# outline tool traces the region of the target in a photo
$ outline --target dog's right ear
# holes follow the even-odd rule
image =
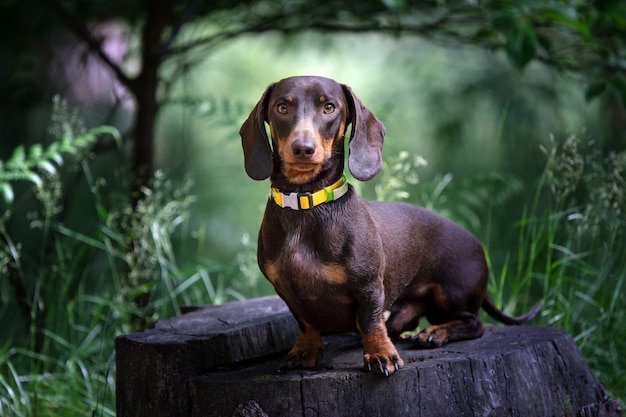
[[[349,152],[348,162],[349,170],[355,178],[361,181],[367,181],[374,177],[382,168],[382,150],[384,138],[386,132],[383,123],[378,120],[370,110],[366,108],[349,87],[342,84],[348,107],[348,120],[352,125],[351,137],[349,141]]]
[[[272,153],[266,131],[265,126],[267,119],[267,101],[275,84],[272,84],[267,87],[260,100],[257,104],[241,127],[239,132],[241,137],[244,156],[244,164],[246,172],[252,179],[259,180],[263,180],[269,177],[272,171],[273,166],[272,161]]]

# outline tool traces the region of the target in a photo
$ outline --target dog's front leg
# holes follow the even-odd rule
[[[387,331],[383,318],[382,296],[374,300],[368,300],[360,304],[358,311],[357,322],[357,326],[362,336],[364,348],[364,368],[369,371],[379,374],[390,375],[403,366],[404,362],[389,337]]]
[[[291,369],[299,367],[307,368],[311,368],[315,366],[318,358],[320,357],[324,348],[320,330],[310,325],[306,322],[303,322],[302,326],[300,327],[296,341],[294,345],[288,354],[287,359],[287,368]]]

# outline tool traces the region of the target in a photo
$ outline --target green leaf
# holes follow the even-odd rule
[[[57,165],[61,166],[63,163],[63,159],[61,154],[59,153],[53,153],[49,155],[49,158],[54,161]]]
[[[404,0],[382,0],[382,2],[388,9],[395,10],[400,10],[406,8],[406,1]]]
[[[516,26],[510,29],[507,35],[507,43],[506,47],[508,56],[517,68],[522,69],[535,57],[536,49],[538,42],[533,26],[529,21],[524,19],[517,23]]]
[[[5,182],[23,181],[27,181],[32,182],[30,175],[32,171],[26,170],[20,171],[6,171],[1,173],[0,177],[0,181]]]
[[[39,144],[34,144],[29,148],[28,157],[29,160],[33,160],[33,162],[35,162],[40,159],[41,159],[43,152],[43,147]]]
[[[491,19],[491,23],[494,29],[498,31],[505,32],[516,25],[517,20],[511,13],[507,12],[494,12]]]
[[[57,142],[53,142],[46,150],[45,153],[45,157],[54,161],[57,165],[61,166],[63,163],[63,159],[61,154],[59,151],[59,146]]]
[[[94,140],[98,136],[106,134],[112,135],[118,147],[122,147],[122,138],[119,130],[112,126],[104,125],[92,129],[86,134],[90,134],[94,136]]]
[[[43,185],[43,181],[39,175],[33,172],[29,171],[28,171],[24,173],[27,180],[33,183],[37,186],[39,187]]]
[[[539,44],[531,18],[523,14],[518,10],[512,8],[508,8],[500,11],[494,12],[491,17],[491,24],[494,30],[504,35],[506,52],[510,60],[518,69],[522,69],[535,57],[537,48]]]
[[[24,146],[22,145],[18,145],[20,146],[16,147],[12,155],[8,161],[7,162],[7,166],[12,167],[20,167],[24,165],[25,157],[25,153]]]
[[[538,16],[545,19],[563,23],[569,26],[577,31],[587,39],[591,38],[591,31],[587,25],[583,22],[576,19],[554,10],[546,10],[539,12]]]
[[[59,225],[57,228],[58,232],[64,235],[98,249],[105,251],[108,249],[105,244],[99,240],[93,238],[84,234],[75,231],[66,227]]]
[[[13,202],[14,198],[14,193],[12,188],[9,183],[5,182],[0,182],[0,192],[2,195],[5,202],[5,203],[9,204]]]
[[[585,93],[585,97],[587,101],[591,101],[591,100],[605,92],[607,87],[606,83],[603,81],[599,82],[596,82],[592,84],[586,89]]]
[[[614,79],[613,82],[609,83],[607,86],[609,92],[618,102],[622,104],[622,106],[626,106],[626,83],[622,82],[616,82]]]
[[[538,45],[542,48],[547,51],[552,51],[552,43],[551,39],[547,36],[541,34],[537,34],[537,39]]]
[[[42,160],[38,165],[38,167],[44,170],[50,174],[52,174],[56,173],[56,169],[54,165],[50,162],[47,160]]]

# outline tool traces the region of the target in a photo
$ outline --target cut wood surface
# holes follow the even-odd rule
[[[266,415],[271,417],[288,416],[563,416],[598,417],[622,415],[619,403],[608,398],[603,388],[594,378],[570,335],[550,328],[526,326],[488,326],[482,339],[452,343],[437,349],[416,349],[409,340],[396,343],[406,366],[388,378],[362,371],[362,348],[358,334],[325,335],[326,351],[315,370],[282,371],[284,356],[295,340],[296,324],[283,302],[275,296],[216,306],[198,307],[187,314],[159,322],[153,330],[121,336],[116,339],[117,369],[117,416],[124,417]]]

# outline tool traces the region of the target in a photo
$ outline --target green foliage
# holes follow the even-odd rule
[[[103,224],[101,228],[106,252],[111,259],[111,263],[119,259],[123,261],[123,273],[115,273],[116,287],[115,305],[123,317],[132,317],[131,321],[125,324],[125,331],[130,331],[134,329],[150,327],[158,317],[157,304],[149,302],[153,296],[158,300],[170,300],[174,312],[180,311],[177,298],[166,295],[173,292],[175,284],[173,278],[179,269],[172,245],[171,236],[184,220],[196,198],[189,193],[192,183],[189,179],[181,185],[167,179],[161,170],[155,173],[152,188],[142,188],[143,195],[136,205],[130,203],[111,212],[101,205],[98,211],[106,214],[102,219]]]
[[[12,156],[4,163],[0,162],[0,188],[5,204],[10,205],[15,198],[12,183],[18,181],[27,181],[42,191],[44,184],[42,175],[55,176],[59,167],[64,163],[64,155],[77,158],[88,149],[103,135],[112,135],[121,146],[121,138],[116,129],[108,126],[102,126],[87,130],[78,125],[78,130],[70,121],[76,117],[76,112],[69,111],[66,103],[57,96],[54,101],[52,125],[50,129],[52,135],[61,138],[46,147],[40,144],[34,144],[27,149],[21,144],[14,149]]]
[[[427,161],[422,156],[417,156],[410,158],[409,153],[405,151],[401,151],[398,155],[387,158],[384,160],[382,169],[375,187],[375,194],[376,200],[400,200],[410,198],[410,193],[406,190],[419,183],[419,177],[418,172],[419,168],[427,165]]]
[[[406,200],[412,203],[420,205],[451,219],[477,234],[481,233],[481,227],[488,222],[486,207],[495,207],[504,205],[523,191],[524,185],[520,179],[512,175],[493,172],[477,174],[470,177],[456,179],[453,174],[449,173],[436,175],[431,181],[419,182],[419,170],[427,166],[427,161],[421,156],[410,157],[408,152],[402,151],[398,154],[385,159],[382,170],[375,181],[374,191],[376,200]],[[489,233],[487,229],[485,239],[489,239]]]
[[[626,342],[621,338],[615,338],[623,326],[626,315],[622,307],[626,301],[626,260],[622,254],[626,243],[626,221],[623,210],[626,205],[626,152],[613,152],[602,158],[591,142],[583,142],[575,136],[570,136],[559,145],[553,139],[551,148],[544,149],[547,157],[546,168],[537,186],[534,203],[526,209],[517,226],[519,232],[517,249],[507,254],[505,258],[497,261],[491,258],[492,268],[489,290],[498,304],[503,305],[507,311],[522,311],[539,299],[542,303],[541,322],[570,332],[580,347],[591,368],[614,395],[624,398],[626,382],[626,362],[620,353],[626,349]]]
[[[520,2],[505,0],[492,0],[480,2],[389,0],[354,0],[339,2],[318,2],[286,0],[275,1],[259,0],[220,1],[171,5],[167,3],[121,2],[104,2],[64,1],[62,9],[71,17],[61,21],[52,14],[31,14],[34,1],[9,2],[9,11],[3,15],[13,17],[0,26],[10,49],[25,50],[21,41],[16,43],[16,27],[30,27],[35,37],[51,31],[63,24],[80,33],[86,21],[122,18],[133,23],[145,21],[148,15],[164,24],[161,45],[144,45],[144,47],[160,47],[164,58],[180,61],[181,67],[188,68],[194,61],[192,50],[200,55],[225,42],[244,35],[276,31],[288,34],[314,30],[322,32],[373,32],[415,35],[446,43],[475,45],[492,50],[503,50],[515,66],[522,69],[534,61],[544,62],[563,72],[583,77],[589,99],[606,92],[623,103],[626,95],[625,59],[626,53],[626,3],[618,0],[590,1],[576,0],[527,0]],[[193,26],[200,21],[208,22],[209,26],[195,32],[193,37],[181,36],[183,26]],[[57,10],[60,2],[49,0],[48,4]]]
[[[521,2],[497,1],[489,2],[485,12],[491,16],[491,26],[482,27],[481,34],[497,44],[502,42],[511,61],[519,68],[524,68],[533,58],[551,65],[561,71],[577,73],[585,76],[587,80],[586,97],[591,99],[607,91],[623,103],[626,103],[626,82],[624,62],[626,55],[626,3],[619,1],[588,2],[575,0],[565,1],[548,1],[536,0]]]
[[[37,416],[115,416],[114,395],[115,389],[113,367],[112,342],[106,340],[111,337],[111,330],[97,324],[91,330],[77,325],[83,319],[77,316],[87,311],[67,309],[68,316],[59,314],[55,315],[56,319],[68,318],[62,325],[73,331],[78,337],[65,338],[58,334],[47,332],[46,337],[51,344],[64,353],[52,355],[48,352],[36,353],[26,348],[18,347],[10,347],[10,340],[0,351],[0,414],[4,416],[26,417]]]
[[[0,319],[3,324],[0,352],[0,415],[19,416],[97,416],[114,415],[113,340],[118,333],[144,329],[160,317],[180,314],[180,305],[227,301],[244,297],[231,286],[240,267],[249,269],[249,254],[241,257],[232,265],[221,265],[198,259],[193,265],[179,265],[171,238],[187,221],[188,209],[196,200],[190,193],[191,182],[176,183],[157,171],[150,187],[142,188],[143,198],[134,206],[125,195],[126,188],[111,191],[106,186],[116,176],[109,168],[104,174],[94,175],[94,166],[98,162],[90,150],[100,134],[114,132],[109,127],[83,131],[78,117],[58,100],[50,132],[61,135],[46,148],[35,146],[26,151],[14,153],[4,172],[25,172],[36,176],[40,180],[28,181],[8,176],[2,178],[13,187],[15,181],[23,181],[27,187],[15,187],[21,194],[6,203],[10,209],[0,221],[0,268],[3,278],[0,282]],[[87,190],[80,199],[72,198],[77,191],[77,177],[85,181]],[[24,221],[28,228],[27,233],[18,233],[16,225]],[[41,161],[52,161],[54,171],[49,170]],[[73,209],[72,204],[80,204],[78,211]],[[247,294],[254,294],[242,285]]]
[[[83,264],[91,254],[71,239],[66,239],[69,230],[63,225],[63,218],[69,223],[64,206],[64,176],[79,166],[88,167],[89,148],[104,134],[119,139],[117,131],[109,126],[86,130],[77,121],[76,112],[69,110],[65,102],[56,97],[50,132],[59,138],[46,147],[39,145],[17,148],[0,173],[0,181],[12,194],[4,203],[7,209],[0,222],[0,260],[2,304],[3,340],[9,340],[0,350],[0,414],[15,416],[52,415],[84,415],[96,410],[95,415],[114,415],[111,406],[114,391],[110,359],[112,330],[106,317],[100,317],[104,306],[94,302],[87,290],[89,271]],[[23,220],[27,221],[30,229],[26,236],[14,231]],[[13,196],[13,189],[22,191],[18,199]],[[16,186],[16,181],[25,182],[27,187]]]

